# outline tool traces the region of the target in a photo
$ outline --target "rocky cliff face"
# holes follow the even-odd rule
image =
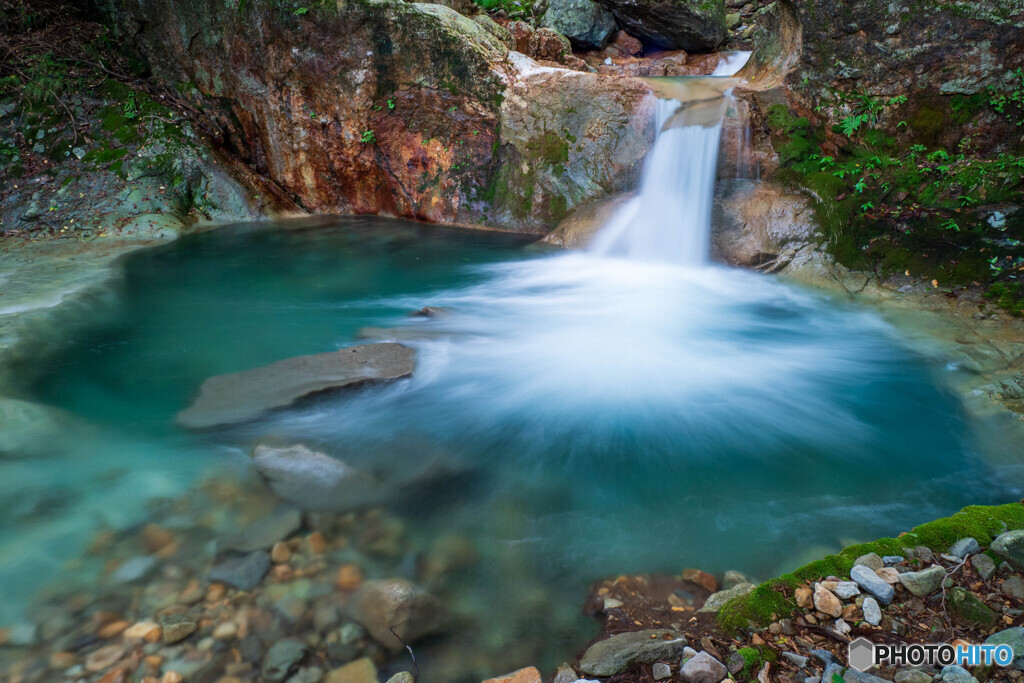
[[[578,204],[628,186],[652,137],[648,89],[641,82],[538,67],[531,59],[508,57],[515,44],[508,31],[482,16],[477,22],[442,5],[396,2],[291,8],[287,3],[245,0],[229,8],[214,0],[127,0],[110,9],[126,37],[163,80],[185,84],[223,112],[222,123],[234,152],[293,195],[304,208],[318,212],[378,213],[442,222],[485,222],[518,229],[544,229]]]

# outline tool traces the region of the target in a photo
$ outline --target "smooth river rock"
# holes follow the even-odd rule
[[[374,382],[392,380],[410,376],[414,369],[414,351],[395,342],[354,346],[327,353],[295,357],[254,369],[212,377],[203,383],[193,404],[178,414],[176,423],[188,429],[202,429],[253,420],[272,410],[288,407],[301,398],[314,394]]]
[[[756,588],[755,584],[747,583],[743,583],[735,586],[727,590],[716,592],[709,596],[698,612],[718,612],[726,603],[735,598],[748,594]]]
[[[445,620],[445,611],[440,601],[423,589],[405,580],[394,579],[365,581],[349,602],[347,609],[352,619],[361,624],[378,643],[393,651],[403,650],[403,642],[411,643],[422,637],[440,632]],[[398,636],[391,634],[392,629]]]
[[[1011,564],[1017,569],[1024,569],[1024,530],[1012,530],[999,535],[992,543],[990,549],[996,554]]]
[[[881,578],[865,564],[857,564],[850,570],[851,577],[861,588],[875,597],[881,604],[886,605],[890,604],[894,595],[894,591],[893,587]]]
[[[915,596],[922,597],[938,590],[941,586],[943,580],[946,576],[946,569],[937,565],[933,566],[923,570],[915,572],[906,572],[899,575],[899,581]]]
[[[375,476],[356,469],[339,460],[297,444],[288,448],[276,448],[260,445],[253,451],[253,460],[257,470],[277,495],[305,510],[344,512],[379,501],[382,490]]]
[[[635,663],[649,663],[661,660],[670,660],[678,658],[687,644],[686,637],[680,632],[664,629],[656,629],[622,633],[614,635],[591,645],[584,654],[579,667],[586,674],[596,676],[610,676],[623,672]]]

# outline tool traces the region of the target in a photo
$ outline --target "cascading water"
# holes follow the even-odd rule
[[[712,205],[723,119],[729,92],[706,82],[733,76],[746,63],[750,53],[729,53],[720,63],[711,77],[688,79],[695,87],[680,84],[687,102],[672,98],[659,98],[655,118],[656,136],[654,145],[645,162],[638,195],[621,208],[596,237],[590,248],[595,254],[610,256],[622,256],[633,260],[658,261],[688,266],[700,266],[708,261]]]

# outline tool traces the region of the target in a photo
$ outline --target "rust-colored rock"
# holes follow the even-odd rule
[[[620,30],[614,34],[611,42],[618,50],[624,54],[634,56],[640,54],[643,50],[643,45],[640,40],[632,36],[625,31]]]
[[[694,583],[703,587],[707,590],[712,593],[716,592],[718,588],[718,584],[717,579],[712,575],[699,569],[689,568],[683,571],[681,576],[684,581],[688,581]]]
[[[488,679],[482,683],[542,683],[542,679],[539,671],[534,667],[528,667],[506,675]]]

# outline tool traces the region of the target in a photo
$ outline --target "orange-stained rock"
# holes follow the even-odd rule
[[[126,669],[120,667],[112,670],[97,681],[97,683],[123,683],[128,680],[128,677]]]
[[[56,652],[51,654],[48,661],[50,668],[57,670],[64,670],[71,667],[76,663],[76,659],[75,655],[69,652]]]
[[[108,624],[99,629],[97,633],[98,637],[106,639],[113,638],[120,635],[131,626],[131,623],[125,620],[119,620]]]
[[[718,587],[717,579],[712,575],[699,569],[689,568],[682,571],[682,580],[694,583],[703,587],[710,592],[713,593],[717,591]]]
[[[291,557],[292,553],[287,544],[283,542],[278,542],[273,547],[271,551],[271,560],[276,564],[280,564],[288,562]]]
[[[339,589],[348,591],[357,589],[361,584],[363,580],[362,570],[356,565],[350,564],[339,567],[337,574],[335,583]]]
[[[141,621],[125,629],[122,634],[126,642],[141,642],[154,643],[160,640],[162,633],[162,629],[157,623],[150,621]]]
[[[506,675],[488,679],[482,683],[542,683],[542,679],[538,670],[534,667],[528,667]]]
[[[88,655],[85,661],[85,670],[94,673],[96,673],[108,668],[121,659],[125,652],[124,647],[119,645],[110,645],[101,648]]]
[[[174,538],[172,533],[153,523],[148,523],[142,530],[139,535],[139,539],[145,551],[150,554],[156,553],[173,542]]]
[[[311,554],[316,555],[322,555],[326,549],[326,542],[323,536],[320,532],[314,532],[306,537],[306,547]]]
[[[620,30],[614,34],[611,42],[616,48],[624,54],[634,56],[643,51],[643,45],[640,40],[632,36],[625,31]]]

